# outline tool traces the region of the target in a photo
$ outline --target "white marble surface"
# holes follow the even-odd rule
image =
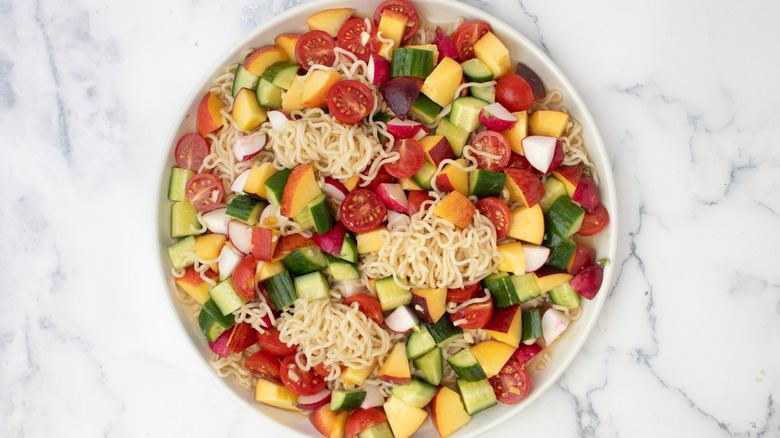
[[[605,437],[705,436],[780,436],[780,418],[775,400],[780,398],[780,244],[779,78],[780,3],[755,0],[739,2],[691,0],[561,2],[467,1],[503,18],[543,48],[574,83],[596,119],[612,159],[620,205],[620,238],[615,283],[594,331],[565,376],[531,407],[495,430],[490,436]],[[159,155],[180,105],[205,70],[246,32],[298,0],[51,1],[1,1],[0,14],[0,265],[4,281],[0,298],[0,437],[91,436],[130,437],[143,436],[283,436],[281,431],[236,403],[214,381],[182,339],[157,276],[151,228]]]

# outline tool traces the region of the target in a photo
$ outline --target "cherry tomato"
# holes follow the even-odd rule
[[[458,327],[465,329],[478,329],[484,327],[491,319],[493,315],[493,302],[490,296],[486,302],[471,304],[449,315],[452,322],[465,319],[467,322],[458,324]]]
[[[364,187],[361,179],[360,186],[372,191],[380,184],[385,183],[389,183],[393,181],[394,177],[388,173],[384,165],[382,165],[377,172],[373,180],[369,181]],[[369,165],[362,173],[366,176],[370,167]]]
[[[271,328],[266,328],[264,332],[257,331],[257,338],[263,349],[276,356],[286,356],[295,353],[297,349],[297,345],[288,346],[279,339],[280,331],[272,326]]]
[[[409,204],[410,216],[416,213],[422,209],[422,203],[427,200],[432,200],[434,199],[427,190],[410,190],[408,194],[408,200]]]
[[[273,380],[281,381],[280,369],[281,365],[281,359],[278,357],[265,350],[261,350],[246,358],[244,366],[251,371]]]
[[[247,348],[257,343],[256,331],[248,322],[243,322],[236,325],[234,330],[229,340],[229,350],[235,353],[241,353]]]
[[[185,195],[196,210],[206,212],[213,210],[221,203],[224,196],[224,187],[220,180],[214,175],[206,173],[199,173],[192,176],[187,182],[185,188]]]
[[[285,357],[282,361],[280,369],[281,382],[289,389],[299,395],[304,396],[314,395],[321,391],[326,387],[327,383],[323,377],[311,370],[307,371],[300,368],[295,361],[295,355],[290,355]]]
[[[250,254],[246,256],[235,266],[232,278],[233,278],[234,287],[239,294],[248,300],[252,301],[255,297],[255,270],[254,257]]]
[[[351,438],[356,436],[363,431],[388,420],[383,412],[376,408],[369,408],[367,409],[359,408],[351,413],[345,427],[346,438]]]
[[[463,23],[455,32],[453,36],[453,42],[461,62],[475,57],[473,46],[482,36],[488,32],[492,32],[492,28],[488,23],[481,21],[469,21]]]
[[[475,296],[480,287],[479,282],[471,285],[456,289],[448,289],[447,296],[447,300],[456,303],[462,303],[471,299]]]
[[[209,155],[209,148],[205,139],[196,133],[191,133],[185,135],[179,140],[175,149],[175,159],[176,163],[179,168],[187,169],[198,172],[206,156]]]
[[[317,64],[319,65],[332,66],[335,62],[336,56],[334,50],[336,44],[333,38],[327,32],[320,30],[314,30],[306,33],[301,36],[296,44],[295,51],[296,62],[303,68],[307,70],[313,65]]]
[[[479,169],[485,169],[495,171],[505,168],[509,162],[511,154],[511,145],[505,136],[497,131],[486,130],[478,133],[474,138],[472,142],[472,147],[477,151],[501,157],[496,159],[485,156],[475,152],[473,154],[477,161],[477,165]]]
[[[386,208],[383,202],[377,194],[367,189],[355,189],[346,196],[340,207],[339,211],[341,220],[345,227],[351,231],[357,233],[364,233],[372,230],[376,228],[384,221],[386,214]]]
[[[381,327],[383,320],[383,315],[381,306],[378,300],[369,294],[361,293],[346,298],[342,301],[344,305],[351,306],[353,302],[358,304],[358,309],[369,318],[375,321]]]
[[[330,112],[336,119],[345,124],[353,124],[360,121],[369,115],[374,108],[375,104],[375,97],[367,85],[355,80],[342,80],[333,85],[328,92],[327,101],[327,105]]]
[[[422,166],[424,159],[424,152],[420,142],[411,138],[405,139],[395,140],[391,151],[397,152],[401,155],[398,160],[384,165],[389,174],[397,178],[408,178],[413,176]]]
[[[360,18],[352,18],[345,23],[339,30],[337,36],[337,45],[353,53],[361,61],[368,62],[372,53],[377,53],[381,47],[382,43],[377,39],[377,27],[373,25],[365,44],[363,41],[363,33],[366,32],[366,23],[364,19]]]
[[[475,205],[476,209],[483,215],[488,217],[494,225],[496,229],[496,239],[504,238],[509,230],[511,222],[511,214],[509,208],[506,203],[495,197],[487,197],[479,200]]]
[[[408,16],[409,20],[402,39],[402,43],[407,41],[412,38],[418,29],[420,20],[417,12],[413,5],[404,0],[387,0],[379,5],[376,9],[373,17],[375,26],[378,26],[381,18],[382,12],[387,9],[394,10]]]
[[[529,84],[520,76],[512,73],[508,73],[500,78],[496,84],[496,101],[498,102],[511,112],[526,111],[531,108],[534,100],[533,92]]]
[[[591,236],[597,234],[605,228],[609,222],[609,214],[605,207],[600,203],[596,210],[586,210],[581,226],[577,233],[581,236]]]
[[[505,404],[516,404],[525,398],[530,391],[531,381],[530,375],[523,365],[513,358],[510,358],[499,373],[499,374],[488,379],[493,387],[497,400]]]
[[[315,372],[324,377],[328,377],[330,374],[331,367],[327,365],[322,362],[321,362],[311,368],[315,371]]]

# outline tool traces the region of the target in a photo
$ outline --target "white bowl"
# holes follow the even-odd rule
[[[313,427],[306,416],[263,405],[253,400],[253,394],[242,389],[230,378],[221,380],[207,364],[211,353],[205,340],[191,320],[187,308],[175,298],[176,286],[170,273],[171,263],[166,250],[173,241],[170,237],[170,201],[166,198],[170,168],[174,165],[173,150],[178,139],[186,133],[195,132],[195,120],[199,101],[212,85],[214,78],[230,64],[239,62],[243,50],[247,47],[257,47],[272,43],[277,34],[306,30],[305,19],[314,13],[332,7],[352,7],[362,16],[370,16],[380,1],[346,0],[320,0],[303,4],[282,13],[262,24],[232,47],[204,75],[185,102],[167,140],[168,149],[162,158],[158,176],[159,190],[156,206],[158,210],[157,243],[162,276],[170,294],[172,307],[180,321],[187,339],[217,382],[249,409],[289,430],[291,434],[299,436],[321,436]],[[472,6],[449,0],[426,0],[413,2],[421,15],[433,23],[446,23],[462,16],[467,20],[482,20],[490,23],[499,39],[509,48],[513,62],[521,61],[532,69],[542,78],[548,89],[560,89],[564,95],[564,101],[570,112],[583,126],[583,136],[592,162],[599,168],[601,201],[610,213],[610,224],[594,240],[597,256],[615,260],[617,241],[617,208],[614,181],[605,147],[591,115],[582,100],[569,81],[547,55],[529,40],[504,22]],[[547,350],[553,358],[544,370],[532,372],[532,390],[526,399],[515,405],[498,405],[474,416],[470,422],[452,436],[458,438],[478,436],[519,413],[544,393],[564,372],[584,344],[595,323],[612,284],[613,264],[605,269],[602,289],[592,301],[583,300],[583,316],[572,323],[565,333]],[[414,437],[439,437],[429,418]]]

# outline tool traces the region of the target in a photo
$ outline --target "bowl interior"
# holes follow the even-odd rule
[[[173,151],[177,140],[186,133],[195,132],[195,120],[199,100],[209,89],[215,77],[231,64],[239,62],[244,48],[272,44],[276,34],[306,30],[305,19],[312,14],[331,7],[353,7],[360,16],[370,16],[379,1],[344,0],[337,2],[330,0],[321,0],[304,4],[286,11],[262,24],[231,48],[204,75],[185,102],[165,144],[167,148],[161,161],[157,199],[157,229],[156,240],[162,273],[174,312],[181,322],[183,331],[188,341],[218,383],[248,408],[287,428],[292,435],[319,436],[305,416],[266,406],[254,401],[253,394],[242,389],[230,379],[220,379],[207,364],[211,353],[206,342],[191,319],[189,309],[174,296],[176,286],[170,273],[171,263],[166,250],[173,241],[170,237],[170,202],[167,198],[167,190],[171,167],[175,165]],[[603,142],[590,114],[579,95],[556,65],[534,44],[508,25],[483,11],[467,5],[449,0],[427,0],[414,3],[420,14],[433,23],[447,23],[460,17],[488,21],[496,34],[509,49],[513,62],[523,62],[535,71],[550,89],[560,89],[564,95],[564,101],[572,116],[582,123],[584,140],[591,158],[598,168],[601,181],[600,189],[602,202],[611,214],[610,225],[593,241],[598,257],[615,258],[617,239],[617,212],[615,188],[610,165]],[[452,436],[456,438],[476,436],[499,424],[529,405],[560,377],[582,346],[595,323],[612,283],[612,267],[607,266],[602,289],[592,301],[583,300],[583,315],[547,350],[552,357],[545,370],[532,370],[533,387],[529,396],[517,405],[499,405],[474,416],[468,424]],[[426,437],[439,437],[429,418],[415,436]]]

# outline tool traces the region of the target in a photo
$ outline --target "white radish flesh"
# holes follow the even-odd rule
[[[366,395],[360,407],[366,409],[382,406],[385,401],[385,399],[377,385],[366,384],[364,388]]]
[[[524,138],[521,142],[524,154],[529,163],[537,170],[542,173],[546,173],[550,167],[554,156],[557,139],[553,137],[536,135],[532,135]]]
[[[235,248],[237,250],[243,254],[246,255],[251,253],[252,227],[238,220],[230,220],[228,224],[228,238]]]
[[[375,191],[377,195],[381,198],[385,205],[390,210],[406,214],[409,214],[408,203],[408,199],[401,185],[397,183],[383,183],[378,185]]]
[[[241,136],[237,138],[233,148],[236,159],[240,161],[245,161],[254,157],[265,147],[267,139],[265,134],[261,136],[255,135]]]
[[[267,112],[268,119],[272,127],[276,131],[282,131],[291,119],[283,112],[279,110],[273,110]]]
[[[391,232],[395,230],[400,227],[409,225],[411,221],[408,215],[390,210],[387,211],[388,222],[387,229]]]
[[[201,219],[211,233],[227,235],[227,227],[230,217],[226,213],[227,207],[221,207],[213,210],[202,215]]]
[[[243,189],[248,179],[251,169],[248,169],[243,172],[236,178],[231,186],[231,190],[237,194],[246,195]]]
[[[376,54],[371,54],[371,58],[369,60],[367,70],[368,77],[373,85],[381,85],[388,81],[390,77],[390,62],[386,59]]]
[[[524,243],[523,248],[526,259],[526,273],[536,271],[544,265],[548,259],[551,251],[549,248],[540,245],[528,244]]]
[[[236,266],[244,256],[233,248],[227,245],[224,245],[220,253],[220,258],[218,262],[218,267],[220,275],[220,278],[226,278],[231,276]]]
[[[415,313],[407,306],[401,306],[397,308],[385,318],[385,323],[390,330],[399,333],[406,333],[410,331],[419,324],[419,319]]]
[[[543,314],[541,319],[542,331],[546,344],[549,345],[565,331],[569,324],[569,320],[563,312],[555,309],[550,308]]]
[[[495,102],[484,107],[480,110],[479,117],[480,122],[489,129],[503,131],[511,128],[517,122],[517,118],[499,103]]]

